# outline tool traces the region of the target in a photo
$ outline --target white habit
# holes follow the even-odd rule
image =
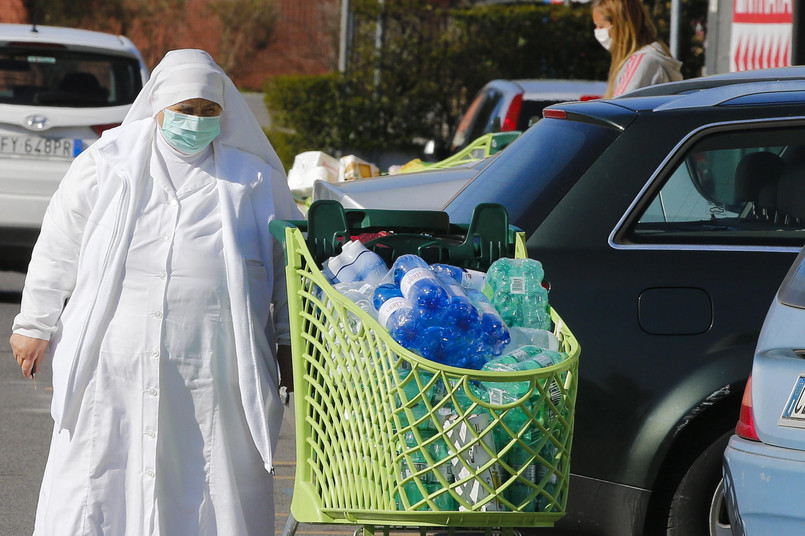
[[[180,155],[161,137],[155,119],[136,102],[128,119],[77,158],[50,204],[29,272],[14,332],[51,340],[54,381],[54,433],[37,511],[35,535],[252,535],[273,533],[273,455],[282,415],[273,340],[287,341],[287,321],[271,322],[270,303],[277,318],[286,315],[282,252],[268,233],[268,220],[300,218],[274,154],[233,145],[222,120],[222,133],[209,148],[194,156]],[[154,96],[174,66],[195,65],[202,72],[223,76],[223,117],[241,112],[242,98],[231,95],[230,81],[198,50],[169,53],[141,94],[147,105],[166,106]],[[171,94],[168,100],[209,97],[190,87]]]

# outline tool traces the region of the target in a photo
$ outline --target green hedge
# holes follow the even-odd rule
[[[409,149],[431,138],[446,138],[474,94],[488,81],[497,78],[556,78],[606,80],[610,56],[594,39],[589,4],[558,5],[536,4],[498,5],[451,9],[434,7],[424,0],[395,0],[380,4],[375,0],[352,0],[354,20],[353,44],[347,75],[274,77],[266,82],[266,100],[275,128],[267,133],[286,166],[291,166],[295,154],[307,150],[321,150],[338,157],[345,149],[360,155],[386,149]],[[385,32],[382,49],[378,55],[374,42],[378,16],[382,17]],[[666,9],[668,2],[654,4],[654,12]]]

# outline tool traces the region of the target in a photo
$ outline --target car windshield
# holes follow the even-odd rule
[[[489,131],[487,128],[492,122],[494,117],[498,114],[498,110],[502,103],[503,94],[499,90],[492,88],[488,88],[477,95],[461,119],[451,142],[450,151],[452,153],[462,148],[472,141]]]
[[[619,131],[608,127],[563,119],[541,119],[503,151],[452,199],[445,208],[453,221],[470,221],[474,209],[477,204],[485,202],[503,204],[508,210],[512,223],[529,233],[533,231],[554,205],[586,171],[590,166],[619,135]]]
[[[0,103],[39,106],[82,107],[101,107],[131,104],[142,86],[142,81],[138,61],[133,58],[40,47],[15,47],[0,48]]]

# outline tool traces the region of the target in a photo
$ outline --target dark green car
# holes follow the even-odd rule
[[[568,515],[553,528],[529,533],[620,536],[665,534],[690,536],[731,534],[720,490],[722,453],[735,426],[759,331],[779,284],[805,241],[805,177],[785,172],[805,157],[805,68],[792,68],[706,78],[649,88],[619,99],[561,104],[545,109],[544,117],[497,156],[442,180],[438,172],[403,177],[440,193],[408,197],[410,208],[433,208],[440,201],[452,221],[469,221],[473,207],[482,202],[502,203],[509,211],[512,223],[527,232],[529,255],[541,261],[552,287],[549,298],[583,346],[572,456]],[[315,196],[340,199],[346,206],[401,208],[401,193],[413,184],[387,178],[335,188],[322,186]]]

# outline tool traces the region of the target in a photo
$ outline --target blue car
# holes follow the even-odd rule
[[[805,534],[805,498],[802,491],[805,480],[805,250],[802,251],[786,276],[766,317],[756,350],[751,378],[745,390],[738,424],[725,452],[724,461],[724,487],[733,536],[782,535]],[[805,167],[801,164],[796,176],[802,181],[805,177]]]

